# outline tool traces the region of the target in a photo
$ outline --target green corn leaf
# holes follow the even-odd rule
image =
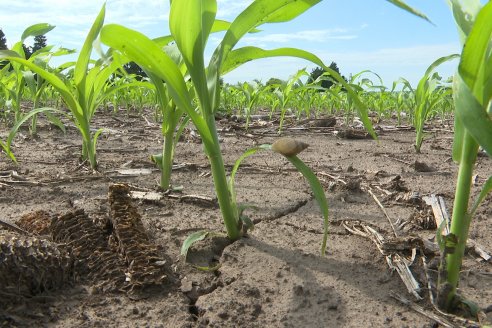
[[[47,107],[43,108],[39,108],[32,110],[20,119],[16,123],[11,129],[7,138],[6,143],[2,147],[12,160],[17,163],[16,159],[11,150],[11,145],[20,127],[28,120],[35,115],[45,112],[53,112],[64,113],[58,109]]]
[[[96,39],[104,23],[105,11],[105,3],[101,9],[92,26],[90,30],[80,51],[79,56],[76,63],[74,73],[74,80],[82,96],[85,95],[85,79],[90,58],[93,46],[93,43]]]
[[[110,93],[110,91],[105,91],[104,89],[107,85],[111,75],[121,67],[122,63],[116,60],[111,62],[108,66],[102,68],[98,65],[92,68],[90,73],[95,70],[94,80],[87,84],[92,86],[89,90],[88,97],[89,95],[89,102],[88,100],[89,107],[92,111],[90,114],[91,118],[97,108],[104,100]],[[127,83],[122,86],[128,88],[133,86],[137,83]]]
[[[188,125],[190,118],[189,116],[184,116],[183,118],[182,112],[180,109],[176,108],[176,110],[175,115],[178,117],[182,117],[182,120],[176,132],[175,131],[174,143],[176,146],[182,134],[186,126]]]
[[[470,211],[470,217],[473,217],[476,211],[481,203],[485,198],[492,190],[492,176],[490,176],[487,180],[482,187],[482,188]]]
[[[171,34],[178,46],[186,62],[192,66],[197,65],[197,68],[203,69],[203,54],[207,40],[213,25],[217,8],[217,3],[213,0],[183,0],[172,2],[171,6],[169,22]]]
[[[490,76],[485,75],[491,72],[492,58],[490,51],[492,35],[492,2],[488,2],[477,15],[475,22],[463,48],[462,57],[458,69],[462,79],[470,89],[475,97],[483,107],[487,105],[492,95],[492,90],[485,88],[487,79],[490,80]],[[487,64],[490,67],[487,69]]]
[[[406,11],[423,19],[427,21],[432,24],[433,24],[431,20],[424,14],[417,10],[413,8],[408,5],[403,1],[399,0],[387,0],[387,1],[400,8]]]
[[[284,1],[258,0],[253,3],[237,16],[230,26],[226,33],[222,42],[217,49],[210,63],[217,63],[220,69],[221,63],[229,52],[245,34],[262,24],[272,22],[284,22],[293,19],[311,7],[320,2],[320,0],[308,0],[302,1],[290,0]]]
[[[474,138],[477,143],[485,149],[489,156],[492,156],[492,120],[484,108],[473,95],[472,92],[467,85],[461,78],[460,74],[456,74],[454,79],[453,86],[455,108],[455,113],[459,124],[462,124],[469,134]],[[460,151],[453,145],[453,151],[457,151],[452,153],[455,160],[460,159],[455,157]],[[462,141],[456,139],[460,136],[455,134],[455,140],[458,144]],[[459,130],[462,127],[458,127]]]
[[[239,48],[230,52],[222,67],[221,73],[225,74],[233,70],[243,64],[252,60],[271,57],[286,56],[295,57],[307,60],[323,67],[325,66],[319,57],[309,52],[300,49],[292,48],[280,48],[269,50],[267,50],[252,46],[248,46]]]
[[[29,37],[33,36],[33,37],[46,34],[50,31],[56,27],[47,23],[39,23],[37,24],[32,25],[25,29],[21,37],[21,43],[22,43]]]
[[[162,153],[159,154],[151,155],[150,158],[152,162],[156,164],[156,165],[161,171],[163,168],[162,164],[163,162],[163,157]]]
[[[217,86],[223,62],[231,50],[244,35],[262,24],[272,22],[284,22],[293,19],[311,7],[320,2],[320,0],[306,0],[302,1],[292,0],[281,1],[261,0],[256,0],[234,19],[221,42],[212,55],[208,68],[209,79],[208,82],[212,95],[212,107],[215,107],[218,98],[217,93]]]
[[[321,210],[324,221],[324,225],[323,238],[321,250],[322,255],[324,255],[326,250],[329,223],[328,218],[328,213],[329,209],[328,204],[324,190],[321,184],[316,176],[310,168],[305,165],[305,163],[296,156],[284,156],[298,169],[308,181],[313,192],[315,198]]]
[[[97,149],[97,142],[99,137],[104,130],[105,129],[101,128],[97,130],[94,134],[94,135],[92,139],[92,149]]]
[[[234,184],[235,176],[235,175],[239,167],[243,160],[252,155],[256,153],[260,150],[266,150],[271,149],[271,145],[266,144],[246,150],[238,159],[237,159],[232,169],[230,174],[228,183],[229,185],[229,189],[233,197],[234,203],[236,199],[235,192]]]
[[[2,149],[11,160],[12,162],[17,163],[16,157],[15,156],[11,150],[10,147],[6,146],[8,145],[0,139],[0,146]]]
[[[58,117],[54,115],[49,111],[45,111],[44,114],[50,122],[52,124],[59,128],[63,133],[66,133],[66,129],[65,126],[62,121]]]
[[[255,59],[279,56],[288,56],[301,58],[309,61],[321,67],[331,76],[341,84],[342,84],[354,101],[364,126],[374,139],[378,139],[369,118],[367,106],[363,103],[350,85],[341,77],[339,73],[324,65],[321,59],[312,53],[300,49],[292,48],[280,48],[271,50],[267,50],[251,46],[247,46],[231,51],[228,56],[223,65],[221,74],[224,74],[231,71],[241,65],[247,62]]]
[[[171,33],[182,55],[202,106],[201,107],[206,113],[206,115],[212,113],[207,85],[207,79],[205,73],[204,52],[207,41],[214,22],[217,9],[217,3],[213,0],[182,0],[172,2],[171,6],[169,22]]]
[[[480,0],[469,0],[465,1],[457,0],[449,0],[448,3],[452,10],[455,21],[459,30],[460,38],[463,45],[467,37],[470,33],[473,25],[475,21],[476,17],[482,6]]]
[[[24,59],[19,56],[16,52],[7,50],[0,50],[0,60],[4,59],[16,62],[21,64],[27,67],[34,72],[40,75],[44,79],[50,83],[60,94],[67,105],[71,110],[74,115],[81,117],[82,111],[77,101],[73,95],[70,90],[60,78],[56,75],[47,71],[33,63]]]
[[[204,142],[211,142],[212,138],[206,124],[205,120],[197,114],[192,103],[192,98],[185,83],[184,78],[179,68],[173,60],[154,42],[141,33],[116,24],[108,24],[103,27],[101,31],[101,38],[102,42],[113,48],[122,52],[130,61],[134,61],[145,70],[151,72],[165,81],[170,95],[177,106],[186,111],[199,131],[202,137]]]
[[[186,259],[187,254],[189,249],[193,244],[197,242],[205,239],[210,233],[211,232],[205,230],[201,230],[193,233],[188,236],[183,243],[181,249],[180,254]]]

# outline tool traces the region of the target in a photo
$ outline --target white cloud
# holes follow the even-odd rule
[[[38,0],[36,1],[19,1],[9,2],[8,6],[9,10],[0,12],[0,25],[7,37],[9,46],[18,41],[24,29],[35,23],[49,23],[58,27],[47,34],[48,42],[52,44],[61,45],[71,44],[81,46],[86,35],[105,1],[101,0],[74,1],[70,0]],[[106,13],[105,22],[116,23],[147,32],[153,27],[157,34],[151,37],[168,34],[167,22],[169,10],[169,2],[161,0],[108,0],[106,6]],[[5,0],[0,0],[0,4]]]

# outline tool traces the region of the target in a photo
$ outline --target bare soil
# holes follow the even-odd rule
[[[122,288],[106,288],[96,275],[91,278],[78,275],[61,284],[15,297],[0,309],[0,326],[11,327],[438,327],[437,323],[394,298],[397,294],[432,311],[420,254],[410,267],[421,287],[419,302],[407,289],[398,275],[389,268],[385,257],[370,238],[355,234],[346,228],[369,226],[389,240],[395,236],[390,219],[399,237],[413,236],[433,242],[435,234],[432,211],[422,203],[421,197],[434,194],[443,197],[447,210],[451,212],[458,166],[451,160],[452,126],[450,122],[435,122],[428,126],[421,154],[414,151],[415,132],[410,128],[398,127],[391,121],[376,123],[380,140],[343,138],[342,117],[335,127],[319,127],[308,122],[289,121],[282,134],[307,142],[310,146],[299,155],[316,173],[324,185],[330,208],[330,232],[326,256],[320,254],[323,226],[321,215],[307,183],[281,155],[265,151],[248,158],[241,167],[236,178],[238,201],[256,206],[246,212],[256,225],[245,237],[232,243],[220,237],[205,240],[191,249],[186,262],[180,255],[181,244],[188,235],[199,230],[224,231],[221,215],[216,203],[210,168],[199,139],[193,129],[187,129],[176,150],[172,182],[174,186],[182,186],[182,190],[163,194],[160,200],[133,199],[132,204],[141,217],[148,241],[154,245],[166,269],[166,281],[149,285],[137,292]],[[76,128],[68,124],[65,134],[41,119],[37,137],[30,137],[27,129],[21,131],[14,143],[14,151],[20,163],[16,166],[3,156],[0,163],[0,220],[14,224],[23,216],[44,211],[54,218],[81,208],[96,223],[107,222],[111,212],[108,190],[113,184],[127,184],[131,191],[158,191],[159,173],[148,156],[161,152],[162,138],[159,125],[152,122],[152,113],[128,114],[122,111],[116,115],[98,113],[92,126],[106,129],[98,143],[98,171],[94,172],[80,161],[81,141]],[[247,131],[241,123],[223,117],[218,122],[225,164],[229,169],[245,150],[256,145],[273,142],[278,136],[276,122],[255,120]],[[469,251],[463,264],[460,290],[466,297],[478,303],[490,319],[492,308],[492,266]],[[491,250],[492,197],[488,196],[472,222],[470,236],[486,250]],[[480,155],[475,168],[477,175],[473,195],[492,173],[491,158]],[[86,260],[103,265],[95,252]],[[411,248],[399,251],[406,259],[411,257]],[[50,240],[51,236],[44,231],[37,238]],[[216,267],[209,271],[197,270],[197,266]],[[0,134],[3,138],[8,130],[3,126]],[[426,256],[430,264],[436,254]]]

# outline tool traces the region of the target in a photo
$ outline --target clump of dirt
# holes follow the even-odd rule
[[[37,138],[30,138],[26,128],[14,141],[14,150],[20,165],[0,162],[0,207],[3,232],[1,242],[22,247],[33,256],[27,263],[47,266],[55,264],[58,271],[43,275],[24,275],[18,285],[6,284],[6,279],[0,279],[0,295],[16,293],[16,300],[0,309],[0,325],[11,327],[256,327],[432,327],[437,322],[415,311],[414,304],[432,312],[425,275],[420,261],[425,255],[428,265],[436,256],[434,211],[423,201],[425,197],[438,197],[449,215],[452,208],[457,167],[451,160],[452,134],[449,126],[431,124],[420,154],[414,151],[414,131],[407,127],[397,127],[389,121],[377,128],[379,144],[367,138],[367,133],[340,125],[343,120],[331,119],[329,123],[286,121],[283,134],[310,145],[299,156],[315,172],[325,188],[330,208],[330,233],[326,256],[321,256],[322,218],[307,183],[281,155],[262,151],[243,162],[236,178],[238,201],[253,206],[245,211],[256,227],[245,237],[232,243],[221,237],[203,241],[190,248],[187,264],[180,255],[181,244],[189,234],[201,230],[223,232],[221,214],[216,204],[210,167],[194,130],[186,131],[176,150],[172,182],[183,190],[164,193],[158,189],[159,173],[149,156],[161,152],[161,127],[144,118],[153,114],[145,111],[139,115],[98,113],[94,121],[94,128],[106,128],[98,144],[98,171],[94,172],[79,161],[81,143],[76,129],[68,125],[65,135],[40,118]],[[258,144],[271,143],[277,138],[277,127],[271,122],[253,120],[246,131],[243,122],[233,122],[225,117],[218,122],[225,163],[229,170],[243,151]],[[460,292],[482,306],[484,316],[492,317],[492,286],[490,261],[478,256],[476,248],[470,247],[463,264]],[[492,250],[490,231],[492,219],[490,195],[478,210],[469,235],[485,254]],[[418,288],[410,291],[387,259],[397,253],[416,277]],[[478,157],[473,195],[492,173],[491,158]],[[47,253],[56,255],[42,257],[28,248],[43,244]],[[2,245],[0,271],[4,270],[5,251]],[[38,283],[28,284],[34,278],[45,279]],[[384,238],[384,243],[375,243],[378,235]],[[410,306],[398,300],[403,297],[410,301]],[[48,219],[52,236],[46,235]],[[214,270],[204,271],[196,267],[208,267]]]

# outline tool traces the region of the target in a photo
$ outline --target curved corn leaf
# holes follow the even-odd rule
[[[476,17],[482,6],[480,0],[468,0],[464,2],[460,0],[449,0],[448,3],[451,8],[457,26],[459,30],[460,38],[462,44],[464,44],[467,37],[470,33],[473,25],[475,21]]]
[[[0,50],[0,60],[6,59],[12,61],[19,63],[27,67],[34,72],[40,75],[44,79],[50,83],[61,95],[63,99],[74,115],[78,116],[82,115],[82,111],[77,101],[74,96],[71,92],[69,88],[64,84],[66,83],[56,75],[50,72],[49,72],[33,63],[20,57],[16,52],[7,50]]]
[[[241,65],[247,62],[255,59],[279,56],[288,56],[301,58],[309,61],[321,67],[331,76],[341,84],[342,84],[352,98],[360,115],[361,121],[363,122],[364,126],[373,138],[377,140],[376,134],[369,119],[367,106],[361,101],[357,94],[349,84],[341,77],[339,73],[326,66],[319,57],[309,52],[295,48],[280,48],[271,50],[267,50],[251,46],[239,48],[230,52],[222,67],[222,73],[224,74],[231,71]]]
[[[266,144],[246,150],[238,159],[237,159],[231,171],[228,181],[229,190],[231,194],[233,202],[236,203],[235,182],[235,175],[239,167],[243,160],[259,151],[260,150],[266,150],[271,149],[271,145]]]
[[[306,166],[304,162],[294,155],[295,156],[284,156],[298,169],[308,181],[313,192],[315,198],[321,210],[324,222],[323,237],[321,249],[322,256],[325,254],[328,235],[328,227],[329,223],[328,219],[329,209],[328,204],[324,190],[321,184],[316,176],[310,168]]]
[[[21,43],[22,43],[29,37],[33,36],[33,37],[46,34],[50,31],[56,27],[47,23],[39,23],[37,24],[32,25],[25,29],[21,37]]]
[[[193,244],[206,238],[210,233],[210,232],[205,230],[201,230],[193,233],[188,236],[183,243],[180,252],[181,255],[186,259],[187,254],[189,249]]]
[[[52,124],[59,128],[63,133],[66,133],[66,129],[64,124],[58,117],[54,115],[49,111],[45,111],[44,114],[50,122]]]
[[[455,107],[455,121],[459,125],[454,128],[458,128],[459,134],[455,134],[453,145],[453,159],[458,162],[461,156],[462,130],[464,128],[475,140],[478,144],[484,148],[489,156],[492,156],[492,120],[491,118],[485,109],[473,95],[472,92],[467,85],[461,78],[461,74],[456,74],[454,80],[453,87]],[[462,128],[459,124],[463,125]]]
[[[302,1],[290,0],[284,1],[259,0],[255,1],[236,17],[236,19],[232,22],[221,43],[216,50],[210,62],[218,65],[219,70],[222,62],[229,52],[245,34],[262,24],[272,22],[284,22],[292,19],[298,16],[311,7],[320,2],[320,0],[308,0]]]
[[[221,68],[221,74],[225,74],[233,70],[243,64],[252,60],[272,57],[285,56],[295,57],[307,60],[323,67],[325,65],[320,58],[310,52],[295,48],[280,48],[268,50],[252,46],[247,46],[236,49],[230,52],[223,64]]]
[[[20,119],[16,123],[11,129],[8,136],[6,142],[2,146],[2,147],[9,157],[17,164],[17,161],[11,149],[11,144],[17,133],[19,128],[29,119],[35,115],[45,112],[56,112],[64,114],[63,112],[57,109],[48,107],[39,108],[32,110]]]
[[[293,19],[311,7],[320,2],[320,0],[306,0],[302,1],[292,0],[281,1],[261,0],[256,0],[234,19],[221,42],[212,55],[208,68],[209,79],[208,80],[209,87],[212,97],[212,107],[215,107],[218,100],[217,87],[223,62],[231,50],[244,35],[264,23],[283,22]]]
[[[431,20],[424,14],[417,10],[413,8],[408,5],[403,1],[399,0],[387,0],[387,1],[400,8],[406,11],[423,19],[427,21],[432,24],[433,24]]]
[[[109,46],[122,52],[130,61],[134,61],[145,70],[154,74],[165,81],[170,95],[177,106],[186,111],[199,131],[205,143],[206,142],[211,142],[212,138],[203,117],[199,116],[196,112],[192,102],[192,98],[185,83],[184,78],[179,68],[173,60],[154,42],[141,33],[116,24],[108,24],[103,27],[101,31],[101,38],[102,42]]]
[[[193,233],[187,237],[181,246],[181,250],[180,253],[185,259],[186,261],[186,257],[191,246],[196,243],[207,238],[220,237],[224,237],[226,236],[222,233],[204,230],[200,230]]]
[[[92,149],[97,149],[97,144],[98,138],[104,130],[103,128],[99,128],[94,134],[93,138],[92,139]]]
[[[473,204],[470,211],[470,217],[473,217],[476,211],[481,203],[485,198],[492,190],[492,176],[490,176],[484,184],[477,198]]]

